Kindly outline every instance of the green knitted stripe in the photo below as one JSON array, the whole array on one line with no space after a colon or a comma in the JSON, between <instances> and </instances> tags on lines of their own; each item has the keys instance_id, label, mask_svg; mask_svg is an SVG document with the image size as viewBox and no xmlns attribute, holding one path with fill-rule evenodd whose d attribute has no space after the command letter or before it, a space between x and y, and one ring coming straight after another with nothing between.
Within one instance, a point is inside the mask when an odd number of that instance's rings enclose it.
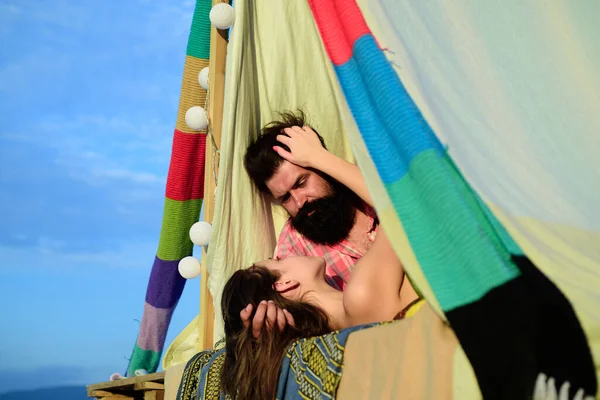
<instances>
[{"instance_id":1,"label":"green knitted stripe","mask_svg":"<svg viewBox=\"0 0 600 400\"><path fill-rule=\"evenodd\" d=\"M470 202L470 206L474 208L480 207L485 217L494 230L488 231L495 239L496 235L499 240L507 249L512 255L524 255L523 251L506 230L506 229L498 219L494 215L489 208L466 181L458 168L452 159L446 154L445 160L450 166L457 182L461 186L461 191L471 193L467 198ZM485 227L489 226L484 221L483 223ZM476 198L476 204L471 200ZM480 217L479 213L476 214Z\"/></svg>"},{"instance_id":2,"label":"green knitted stripe","mask_svg":"<svg viewBox=\"0 0 600 400\"><path fill-rule=\"evenodd\" d=\"M140 348L136 342L133 352L132 357L129 363L127 374L128 377L135 377L135 370L140 366L153 366L153 370L148 370L149 373L153 373L157 370L161 357L161 353L150 350L145 350Z\"/></svg>"},{"instance_id":3,"label":"green knitted stripe","mask_svg":"<svg viewBox=\"0 0 600 400\"><path fill-rule=\"evenodd\" d=\"M192 22L186 53L187 55L202 59L208 59L210 54L210 36L211 22L210 24L209 14L212 7L212 0L197 0Z\"/></svg>"},{"instance_id":4,"label":"green knitted stripe","mask_svg":"<svg viewBox=\"0 0 600 400\"><path fill-rule=\"evenodd\" d=\"M405 230L418 261L443 310L447 311L477 300L490 290L518 276L520 271L511 262L509 253L482 210L479 206L478 200L447 157L440 159L433 149L422 153L415 157L409 167L408 173L399 180L386 186L392 202Z\"/></svg>"},{"instance_id":5,"label":"green knitted stripe","mask_svg":"<svg viewBox=\"0 0 600 400\"><path fill-rule=\"evenodd\" d=\"M457 186L460 197L465 202L472 215L475 217L480 228L484 230L493 246L496 251L500 254L509 254L511 253L504 242L502 237L496 228L500 228L505 232L503 227L500 223L487 208L480 198L466 181L449 156L447 154L441 159L443 167L448 170L451 177L451 181Z\"/></svg>"},{"instance_id":6,"label":"green knitted stripe","mask_svg":"<svg viewBox=\"0 0 600 400\"><path fill-rule=\"evenodd\" d=\"M192 254L193 244L189 237L189 230L192 225L199 220L200 211L202 204L202 199L195 199L183 201L173 200L166 198L161 231L157 256L162 260L168 261L179 260Z\"/></svg>"}]
</instances>

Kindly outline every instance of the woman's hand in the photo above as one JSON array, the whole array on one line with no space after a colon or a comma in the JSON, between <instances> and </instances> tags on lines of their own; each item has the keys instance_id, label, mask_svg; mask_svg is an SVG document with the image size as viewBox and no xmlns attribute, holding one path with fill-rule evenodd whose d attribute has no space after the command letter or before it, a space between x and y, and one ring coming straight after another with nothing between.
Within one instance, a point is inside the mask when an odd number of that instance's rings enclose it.
<instances>
[{"instance_id":1,"label":"woman's hand","mask_svg":"<svg viewBox=\"0 0 600 400\"><path fill-rule=\"evenodd\" d=\"M323 147L317 134L309 127L302 127L296 126L284 129L282 133L276 137L277 141L288 146L290 151L285 150L279 146L273 146L273 150L277 152L280 156L291 163L304 168L311 168L320 171L341 183L358 195L368 205L373 206L373 202L367 188L358 166L350 163L330 152Z\"/></svg>"},{"instance_id":2,"label":"woman's hand","mask_svg":"<svg viewBox=\"0 0 600 400\"><path fill-rule=\"evenodd\" d=\"M306 168L318 168L318 162L323 158L323 152L328 152L323 147L316 133L309 126L301 127L295 126L293 127L284 129L282 133L285 133L277 136L277 141L288 146L290 150L289 152L278 146L274 146L273 150L277 152L282 158L296 165Z\"/></svg>"},{"instance_id":3,"label":"woman's hand","mask_svg":"<svg viewBox=\"0 0 600 400\"><path fill-rule=\"evenodd\" d=\"M253 320L249 320L252 315L253 308L252 304L248 304L240 313L240 317L245 327L248 328L251 324L252 328L252 333L255 338L260 337L263 326L266 325L267 331L272 332L275 326L281 332L288 326L295 326L295 322L293 316L287 310L279 308L273 301L261 301L257 307Z\"/></svg>"}]
</instances>

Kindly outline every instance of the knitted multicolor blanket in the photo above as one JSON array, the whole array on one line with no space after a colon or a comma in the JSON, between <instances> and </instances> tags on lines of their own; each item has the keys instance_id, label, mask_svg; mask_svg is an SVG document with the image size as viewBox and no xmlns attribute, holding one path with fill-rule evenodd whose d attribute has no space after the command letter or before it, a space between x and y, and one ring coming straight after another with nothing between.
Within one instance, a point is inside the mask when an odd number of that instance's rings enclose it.
<instances>
[{"instance_id":1,"label":"knitted multicolor blanket","mask_svg":"<svg viewBox=\"0 0 600 400\"><path fill-rule=\"evenodd\" d=\"M204 195L206 131L193 131L185 124L185 112L192 106L205 105L206 91L198 84L198 74L208 63L210 44L210 25L209 14L212 4L211 0L197 0L187 47L181 92L176 125L174 132L171 160L167 179L165 204L161 232L156 256L153 264L147 289L141 326L127 370L127 376L133 376L137 369L144 369L151 373L157 370L163 349L168 327L175 308L181 296L186 280L178 273L178 264L181 259L192 254L193 246L188 233L191 226L198 221Z\"/></svg>"},{"instance_id":2,"label":"knitted multicolor blanket","mask_svg":"<svg viewBox=\"0 0 600 400\"><path fill-rule=\"evenodd\" d=\"M537 377L542 373L553 378L558 388L570 384L570 399L580 387L588 395L595 395L597 387L594 365L586 338L569 300L527 258L498 221L487 210L453 163L375 40L355 0L308 0L323 42L361 135L391 202L391 209L376 208L388 237L409 239L410 249L401 255L409 275L418 274L426 279L417 283L425 296L449 322L474 369L484 398L519 399L532 397ZM414 260L410 259L408 252L414 253Z\"/></svg>"}]
</instances>

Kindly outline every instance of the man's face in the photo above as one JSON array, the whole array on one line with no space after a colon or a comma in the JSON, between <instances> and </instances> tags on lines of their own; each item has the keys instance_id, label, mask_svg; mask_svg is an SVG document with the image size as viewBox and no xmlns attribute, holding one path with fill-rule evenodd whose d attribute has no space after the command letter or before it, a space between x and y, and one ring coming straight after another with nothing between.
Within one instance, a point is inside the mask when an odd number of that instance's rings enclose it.
<instances>
[{"instance_id":1,"label":"man's face","mask_svg":"<svg viewBox=\"0 0 600 400\"><path fill-rule=\"evenodd\" d=\"M270 180L266 184L277 203L282 205L288 212L291 217L291 224L298 232L314 242L332 246L347 238L354 224L356 211L357 197L344 186L333 180L329 181L315 172L303 168L283 160L279 168Z\"/></svg>"},{"instance_id":2,"label":"man's face","mask_svg":"<svg viewBox=\"0 0 600 400\"><path fill-rule=\"evenodd\" d=\"M328 196L332 194L332 187L321 176L314 172L301 167L284 160L274 175L266 184L276 202L284 207L291 217L295 217L299 210L303 207L306 202L310 202Z\"/></svg>"}]
</instances>

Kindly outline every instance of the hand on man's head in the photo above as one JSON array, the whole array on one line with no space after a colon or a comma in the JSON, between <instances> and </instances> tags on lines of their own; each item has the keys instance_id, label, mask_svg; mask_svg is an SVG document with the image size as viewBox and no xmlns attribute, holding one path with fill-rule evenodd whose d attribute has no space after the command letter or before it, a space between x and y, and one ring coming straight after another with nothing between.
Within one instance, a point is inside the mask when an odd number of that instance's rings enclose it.
<instances>
[{"instance_id":1,"label":"hand on man's head","mask_svg":"<svg viewBox=\"0 0 600 400\"><path fill-rule=\"evenodd\" d=\"M280 135L276 137L278 142L288 147L289 151L280 146L274 146L273 150L277 152L280 156L289 162L304 168L318 168L318 164L322 156L323 152L327 152L323 145L320 138L314 130L308 126L300 127L294 126L283 129Z\"/></svg>"},{"instance_id":2,"label":"hand on man's head","mask_svg":"<svg viewBox=\"0 0 600 400\"><path fill-rule=\"evenodd\" d=\"M245 327L252 326L252 333L254 338L260 337L262 329L265 324L268 332L272 332L275 325L280 332L288 326L296 326L292 315L286 310L279 307L272 301L266 301L262 300L258 306L251 322L250 318L252 315L253 308L252 304L248 304L240 313L240 317Z\"/></svg>"}]
</instances>

